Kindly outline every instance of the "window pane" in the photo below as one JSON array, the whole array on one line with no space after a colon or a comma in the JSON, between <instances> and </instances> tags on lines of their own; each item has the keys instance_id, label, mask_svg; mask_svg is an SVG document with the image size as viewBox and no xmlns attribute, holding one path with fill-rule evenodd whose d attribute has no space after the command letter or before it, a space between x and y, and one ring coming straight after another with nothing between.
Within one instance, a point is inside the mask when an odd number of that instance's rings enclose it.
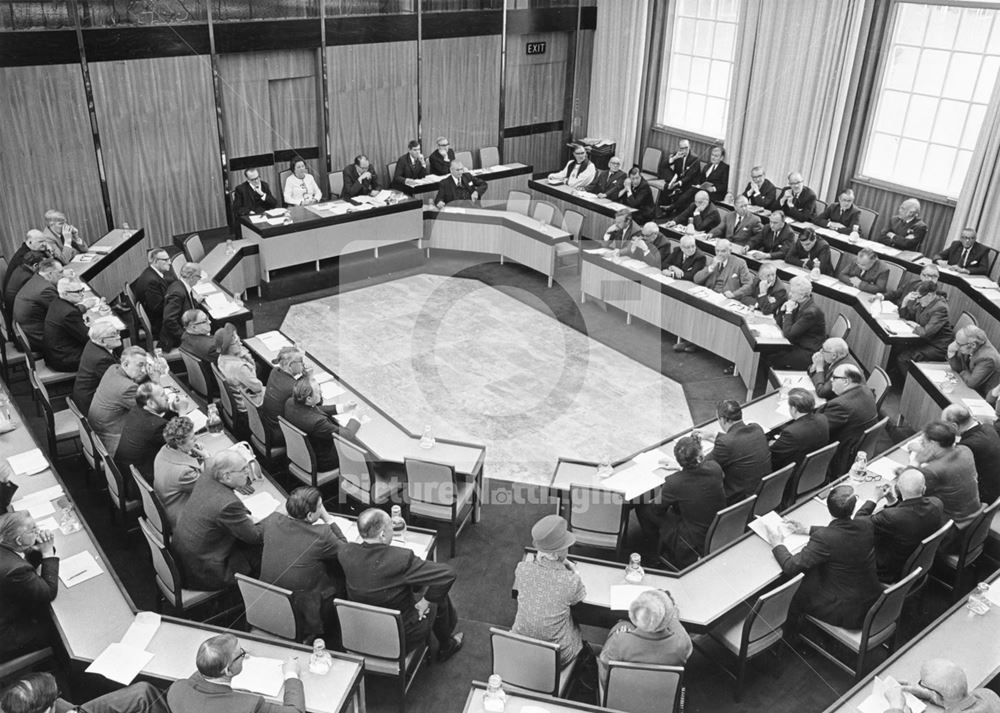
<instances>
[{"instance_id":1,"label":"window pane","mask_svg":"<svg viewBox=\"0 0 1000 713\"><path fill-rule=\"evenodd\" d=\"M973 97L973 101L984 104L988 103L992 95L997 76L997 72L1000 67L1000 58L994 57L987 57L983 59L981 71L979 75L975 92Z\"/></svg>"},{"instance_id":2,"label":"window pane","mask_svg":"<svg viewBox=\"0 0 1000 713\"><path fill-rule=\"evenodd\" d=\"M929 7L922 5L904 4L899 6L896 33L896 43L907 44L918 46L922 45L926 26Z\"/></svg>"},{"instance_id":3,"label":"window pane","mask_svg":"<svg viewBox=\"0 0 1000 713\"><path fill-rule=\"evenodd\" d=\"M714 61L711 63L710 76L708 87L708 92L710 96L726 100L729 95L729 84L731 65L721 61Z\"/></svg>"},{"instance_id":4,"label":"window pane","mask_svg":"<svg viewBox=\"0 0 1000 713\"><path fill-rule=\"evenodd\" d=\"M906 91L910 91L913 86L920 54L916 48L908 47L897 47L892 51L888 69L888 73L885 84L886 87Z\"/></svg>"},{"instance_id":5,"label":"window pane","mask_svg":"<svg viewBox=\"0 0 1000 713\"><path fill-rule=\"evenodd\" d=\"M922 184L928 187L928 189L938 193L946 193L951 183L952 168L957 152L951 148L935 144L931 144L928 149L922 177Z\"/></svg>"},{"instance_id":6,"label":"window pane","mask_svg":"<svg viewBox=\"0 0 1000 713\"><path fill-rule=\"evenodd\" d=\"M894 171L896 175L917 177L921 175L925 155L927 147L926 143L909 139L903 139L900 143L896 164Z\"/></svg>"},{"instance_id":7,"label":"window pane","mask_svg":"<svg viewBox=\"0 0 1000 713\"><path fill-rule=\"evenodd\" d=\"M960 151L955 161L947 194L951 196L958 196L962 189L972 157L972 151Z\"/></svg>"},{"instance_id":8,"label":"window pane","mask_svg":"<svg viewBox=\"0 0 1000 713\"><path fill-rule=\"evenodd\" d=\"M976 55L965 53L957 53L952 55L943 92L943 96L967 101L971 100L975 89L982 59L981 55Z\"/></svg>"},{"instance_id":9,"label":"window pane","mask_svg":"<svg viewBox=\"0 0 1000 713\"><path fill-rule=\"evenodd\" d=\"M961 13L959 8L943 6L935 6L931 11L929 16L930 28L925 37L924 46L946 49L956 47L955 38Z\"/></svg>"},{"instance_id":10,"label":"window pane","mask_svg":"<svg viewBox=\"0 0 1000 713\"><path fill-rule=\"evenodd\" d=\"M677 55L672 68L669 85L671 88L684 89L690 85L690 65L691 61L689 57L684 55Z\"/></svg>"},{"instance_id":11,"label":"window pane","mask_svg":"<svg viewBox=\"0 0 1000 713\"><path fill-rule=\"evenodd\" d=\"M964 51L979 53L985 50L989 36L992 22L991 13L980 9L967 8L963 10L958 35L960 39L959 47Z\"/></svg>"},{"instance_id":12,"label":"window pane","mask_svg":"<svg viewBox=\"0 0 1000 713\"><path fill-rule=\"evenodd\" d=\"M893 175L893 169L895 165L899 141L898 137L885 134L875 134L869 146L864 173L873 177L891 180Z\"/></svg>"},{"instance_id":13,"label":"window pane","mask_svg":"<svg viewBox=\"0 0 1000 713\"><path fill-rule=\"evenodd\" d=\"M911 98L906 114L903 132L904 137L925 141L929 140L939 101L934 98L915 95Z\"/></svg>"},{"instance_id":14,"label":"window pane","mask_svg":"<svg viewBox=\"0 0 1000 713\"><path fill-rule=\"evenodd\" d=\"M693 51L693 42L695 27L695 22L690 19L679 18L676 23L674 35L674 40L672 48L672 52L678 52L690 55Z\"/></svg>"},{"instance_id":15,"label":"window pane","mask_svg":"<svg viewBox=\"0 0 1000 713\"><path fill-rule=\"evenodd\" d=\"M737 0L718 0L717 16L720 21L729 21L735 23L738 19L739 13L739 9Z\"/></svg>"},{"instance_id":16,"label":"window pane","mask_svg":"<svg viewBox=\"0 0 1000 713\"><path fill-rule=\"evenodd\" d=\"M702 121L704 114L705 100L704 95L692 94L688 94L685 121L685 125L690 126L699 125Z\"/></svg>"},{"instance_id":17,"label":"window pane","mask_svg":"<svg viewBox=\"0 0 1000 713\"><path fill-rule=\"evenodd\" d=\"M695 37L695 54L704 57L711 57L713 53L714 23L710 21L700 20L696 22Z\"/></svg>"},{"instance_id":18,"label":"window pane","mask_svg":"<svg viewBox=\"0 0 1000 713\"><path fill-rule=\"evenodd\" d=\"M974 150L986 112L986 107L982 105L972 105L969 110L967 122L959 145L961 149Z\"/></svg>"},{"instance_id":19,"label":"window pane","mask_svg":"<svg viewBox=\"0 0 1000 713\"><path fill-rule=\"evenodd\" d=\"M677 7L677 17L696 17L698 14L697 10L698 0L680 0Z\"/></svg>"},{"instance_id":20,"label":"window pane","mask_svg":"<svg viewBox=\"0 0 1000 713\"><path fill-rule=\"evenodd\" d=\"M880 103L875 126L878 131L895 134L902 134L904 121L907 115L908 95L898 92L885 92Z\"/></svg>"},{"instance_id":21,"label":"window pane","mask_svg":"<svg viewBox=\"0 0 1000 713\"><path fill-rule=\"evenodd\" d=\"M696 57L691 60L691 72L689 89L696 92L700 92L704 93L707 89L709 79L710 61L706 59Z\"/></svg>"},{"instance_id":22,"label":"window pane","mask_svg":"<svg viewBox=\"0 0 1000 713\"><path fill-rule=\"evenodd\" d=\"M970 105L963 102L943 100L938 107L938 113L931 136L931 142L953 146L957 146L966 120Z\"/></svg>"},{"instance_id":23,"label":"window pane","mask_svg":"<svg viewBox=\"0 0 1000 713\"><path fill-rule=\"evenodd\" d=\"M942 90L950 53L937 50L923 50L921 55L918 72L919 80L914 90L927 94L938 95Z\"/></svg>"},{"instance_id":24,"label":"window pane","mask_svg":"<svg viewBox=\"0 0 1000 713\"><path fill-rule=\"evenodd\" d=\"M715 28L715 39L713 53L712 57L721 58L732 58L735 47L735 41L736 25L727 23L716 23Z\"/></svg>"}]
</instances>

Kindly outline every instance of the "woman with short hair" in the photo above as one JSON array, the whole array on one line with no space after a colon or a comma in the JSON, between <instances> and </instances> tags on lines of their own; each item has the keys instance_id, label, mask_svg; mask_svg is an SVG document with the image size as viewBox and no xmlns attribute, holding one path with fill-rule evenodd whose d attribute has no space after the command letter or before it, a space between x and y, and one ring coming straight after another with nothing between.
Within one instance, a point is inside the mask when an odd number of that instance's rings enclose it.
<instances>
[{"instance_id":1,"label":"woman with short hair","mask_svg":"<svg viewBox=\"0 0 1000 713\"><path fill-rule=\"evenodd\" d=\"M683 666L692 652L692 641L680 622L677 607L669 592L658 590L649 590L640 594L629 606L629 621L620 621L610 632L598 660L601 684L606 685L609 671L608 665L611 661Z\"/></svg>"}]
</instances>

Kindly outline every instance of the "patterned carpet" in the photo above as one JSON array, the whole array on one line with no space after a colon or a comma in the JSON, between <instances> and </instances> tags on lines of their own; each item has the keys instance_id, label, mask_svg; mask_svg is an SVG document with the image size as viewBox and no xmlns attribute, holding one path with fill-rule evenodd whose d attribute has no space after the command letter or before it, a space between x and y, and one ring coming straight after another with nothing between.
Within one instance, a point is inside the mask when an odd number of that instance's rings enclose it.
<instances>
[{"instance_id":1,"label":"patterned carpet","mask_svg":"<svg viewBox=\"0 0 1000 713\"><path fill-rule=\"evenodd\" d=\"M308 350L411 431L420 432L429 425L436 436L486 443L486 476L520 482L548 483L559 457L599 460L604 453L619 458L692 424L681 386L555 319L543 300L529 297L526 303L475 280L426 274L381 284L290 307L282 328L289 336L307 345Z\"/></svg>"}]
</instances>

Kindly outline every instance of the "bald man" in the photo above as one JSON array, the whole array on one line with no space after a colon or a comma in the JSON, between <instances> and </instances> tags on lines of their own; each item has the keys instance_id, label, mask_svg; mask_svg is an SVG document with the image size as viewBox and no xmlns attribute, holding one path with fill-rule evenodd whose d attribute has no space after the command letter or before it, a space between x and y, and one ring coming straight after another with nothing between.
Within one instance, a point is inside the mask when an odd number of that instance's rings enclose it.
<instances>
[{"instance_id":1,"label":"bald man","mask_svg":"<svg viewBox=\"0 0 1000 713\"><path fill-rule=\"evenodd\" d=\"M943 709L944 713L1000 713L1000 696L988 689L980 688L969 691L966 674L957 664L944 659L931 659L922 664L918 683L909 685L894 684L887 687L886 696L890 706L885 713L913 713L903 697L903 691L910 693L918 699L932 703Z\"/></svg>"},{"instance_id":2,"label":"bald man","mask_svg":"<svg viewBox=\"0 0 1000 713\"><path fill-rule=\"evenodd\" d=\"M695 274L704 268L707 261L707 255L699 249L694 237L690 235L684 235L680 240L679 247L673 250L667 258L663 266L663 272L674 278L693 282Z\"/></svg>"},{"instance_id":3,"label":"bald man","mask_svg":"<svg viewBox=\"0 0 1000 713\"><path fill-rule=\"evenodd\" d=\"M978 486L981 502L989 504L1000 496L1000 436L994 428L975 419L965 404L950 404L943 410L941 420L953 426L959 436L961 445L967 447L972 453L978 477Z\"/></svg>"},{"instance_id":4,"label":"bald man","mask_svg":"<svg viewBox=\"0 0 1000 713\"><path fill-rule=\"evenodd\" d=\"M815 216L816 194L811 188L805 186L802 174L798 172L793 172L788 175L788 184L779 193L778 205L772 207L782 210L789 217L796 221L811 222Z\"/></svg>"},{"instance_id":5,"label":"bald man","mask_svg":"<svg viewBox=\"0 0 1000 713\"><path fill-rule=\"evenodd\" d=\"M897 210L897 214L891 221L889 226L879 235L878 242L903 250L918 251L926 235L928 226L919 216L921 207L919 201L913 197L902 202Z\"/></svg>"},{"instance_id":6,"label":"bald man","mask_svg":"<svg viewBox=\"0 0 1000 713\"><path fill-rule=\"evenodd\" d=\"M707 233L721 224L721 216L717 208L711 202L709 192L700 189L694 196L694 202L679 214L674 221L669 222L667 226L678 226L685 229L692 225L694 233Z\"/></svg>"},{"instance_id":7,"label":"bald man","mask_svg":"<svg viewBox=\"0 0 1000 713\"><path fill-rule=\"evenodd\" d=\"M855 366L859 366L856 360L851 356L847 342L843 338L831 337L824 341L820 350L812 355L812 362L807 371L814 385L817 396L823 399L831 399L834 395L832 379L835 368L841 364L851 364Z\"/></svg>"},{"instance_id":8,"label":"bald man","mask_svg":"<svg viewBox=\"0 0 1000 713\"><path fill-rule=\"evenodd\" d=\"M655 268L662 269L669 250L669 243L659 230L659 226L653 222L647 222L642 227L640 232L633 235L629 241L624 244L621 252L623 256L643 261Z\"/></svg>"},{"instance_id":9,"label":"bald man","mask_svg":"<svg viewBox=\"0 0 1000 713\"><path fill-rule=\"evenodd\" d=\"M435 204L439 209L454 201L458 201L462 203L475 202L481 199L487 189L486 182L468 172L460 161L450 161L449 175L440 181L439 188L434 200Z\"/></svg>"}]
</instances>

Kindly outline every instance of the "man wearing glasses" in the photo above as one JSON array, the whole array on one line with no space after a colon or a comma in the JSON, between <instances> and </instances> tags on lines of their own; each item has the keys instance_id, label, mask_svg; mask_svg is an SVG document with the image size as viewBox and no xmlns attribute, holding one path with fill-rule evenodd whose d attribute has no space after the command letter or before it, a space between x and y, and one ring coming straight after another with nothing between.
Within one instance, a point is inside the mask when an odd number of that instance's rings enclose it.
<instances>
[{"instance_id":1,"label":"man wearing glasses","mask_svg":"<svg viewBox=\"0 0 1000 713\"><path fill-rule=\"evenodd\" d=\"M233 211L236 216L245 216L249 214L263 213L267 210L277 208L278 204L277 198L271 192L268 184L261 179L258 168L250 168L244 171L245 182L236 187L233 196Z\"/></svg>"},{"instance_id":2,"label":"man wearing glasses","mask_svg":"<svg viewBox=\"0 0 1000 713\"><path fill-rule=\"evenodd\" d=\"M586 147L576 145L573 150L573 157L562 170L549 175L549 179L561 179L569 188L578 189L588 186L596 175L596 167L589 161Z\"/></svg>"},{"instance_id":3,"label":"man wearing glasses","mask_svg":"<svg viewBox=\"0 0 1000 713\"><path fill-rule=\"evenodd\" d=\"M59 587L58 578L59 562L54 545L53 534L39 530L33 518L27 512L16 512L0 516L0 659L5 661L32 650L51 645L53 633L49 613L49 604L56 598Z\"/></svg>"},{"instance_id":4,"label":"man wearing glasses","mask_svg":"<svg viewBox=\"0 0 1000 713\"><path fill-rule=\"evenodd\" d=\"M812 355L812 364L808 367L807 371L814 385L816 394L820 399L830 399L835 395L832 382L835 369L839 364L849 364L859 366L850 354L848 346L845 340L836 337L832 337L823 342L821 349Z\"/></svg>"},{"instance_id":5,"label":"man wearing glasses","mask_svg":"<svg viewBox=\"0 0 1000 713\"><path fill-rule=\"evenodd\" d=\"M172 271L169 254L161 248L157 248L150 251L148 255L148 266L132 284L132 289L136 299L144 308L150 320L154 336L159 334L162 327L165 294L171 282L175 281L178 277Z\"/></svg>"},{"instance_id":6,"label":"man wearing glasses","mask_svg":"<svg viewBox=\"0 0 1000 713\"><path fill-rule=\"evenodd\" d=\"M840 445L831 465L830 472L836 476L846 473L856 453L858 443L865 429L878 421L878 412L874 395L871 389L865 385L863 374L859 368L851 364L840 364L833 370L832 387L835 395L826 404L823 409L828 421L830 442L839 441Z\"/></svg>"},{"instance_id":7,"label":"man wearing glasses","mask_svg":"<svg viewBox=\"0 0 1000 713\"><path fill-rule=\"evenodd\" d=\"M943 709L945 713L956 713L960 711L968 713L1000 713L1000 696L987 688L977 688L969 691L966 673L957 664L945 659L930 659L923 664L920 670L920 677L917 685L892 682L886 686L885 696L890 706L885 713L912 713L912 709L905 700L904 693L909 693L918 699L929 702Z\"/></svg>"},{"instance_id":8,"label":"man wearing glasses","mask_svg":"<svg viewBox=\"0 0 1000 713\"><path fill-rule=\"evenodd\" d=\"M85 284L73 278L61 278L57 284L58 297L50 303L45 319L44 330L43 354L46 365L55 371L74 372L78 370L83 350L88 341L88 328L83 319L83 302L87 294Z\"/></svg>"},{"instance_id":9,"label":"man wearing glasses","mask_svg":"<svg viewBox=\"0 0 1000 713\"><path fill-rule=\"evenodd\" d=\"M211 333L211 322L207 314L199 309L188 309L182 315L182 323L184 330L181 340L181 347L206 362L216 363L218 356L218 351L214 337Z\"/></svg>"},{"instance_id":10,"label":"man wearing glasses","mask_svg":"<svg viewBox=\"0 0 1000 713\"><path fill-rule=\"evenodd\" d=\"M167 703L171 711L197 711L201 713L292 713L305 711L304 691L302 682L299 678L299 668L297 659L288 659L282 667L284 680L282 704L272 703L255 694L233 691L231 680L243 670L243 661L249 654L240 644L237 638L229 633L209 638L201 644L196 655L197 672L188 678L174 682L167 691Z\"/></svg>"},{"instance_id":11,"label":"man wearing glasses","mask_svg":"<svg viewBox=\"0 0 1000 713\"><path fill-rule=\"evenodd\" d=\"M97 319L91 325L88 332L89 340L83 351L73 389L72 396L74 402L83 414L87 414L96 391L105 373L119 361L122 344L121 334L111 319Z\"/></svg>"},{"instance_id":12,"label":"man wearing glasses","mask_svg":"<svg viewBox=\"0 0 1000 713\"><path fill-rule=\"evenodd\" d=\"M442 136L437 138L436 143L437 148L431 155L429 159L429 173L433 175L446 176L450 173L451 162L455 160L455 152L450 146L449 140Z\"/></svg>"}]
</instances>

